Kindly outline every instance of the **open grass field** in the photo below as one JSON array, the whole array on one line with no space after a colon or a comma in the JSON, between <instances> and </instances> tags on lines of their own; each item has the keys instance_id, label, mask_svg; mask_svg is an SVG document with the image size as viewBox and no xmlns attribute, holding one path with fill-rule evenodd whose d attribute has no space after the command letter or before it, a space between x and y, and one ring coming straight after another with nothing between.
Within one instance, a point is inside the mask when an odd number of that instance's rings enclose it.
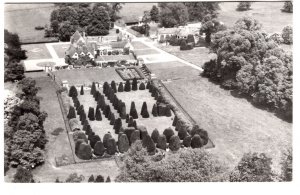
<instances>
[{"instance_id":1,"label":"open grass field","mask_svg":"<svg viewBox=\"0 0 300 195\"><path fill-rule=\"evenodd\" d=\"M103 83L106 81L111 82L113 79L115 82L119 82L123 81L122 79L115 70L114 68L108 67L107 68L99 69L80 69L66 70L62 70L54 72L54 73L61 81L66 80L68 81L70 86L78 84L83 85L81 84L91 85L93 81L94 82L99 82Z\"/></svg>"},{"instance_id":2,"label":"open grass field","mask_svg":"<svg viewBox=\"0 0 300 195\"><path fill-rule=\"evenodd\" d=\"M174 79L191 78L198 77L200 73L199 71L178 61L172 61L168 62L154 63L147 64L147 66L150 70L153 74L154 73L157 78L163 80L170 79Z\"/></svg>"},{"instance_id":3,"label":"open grass field","mask_svg":"<svg viewBox=\"0 0 300 195\"><path fill-rule=\"evenodd\" d=\"M60 58L64 58L65 56L65 52L69 47L70 44L68 43L62 43L58 44L53 44L51 45L55 51L58 57Z\"/></svg>"},{"instance_id":4,"label":"open grass field","mask_svg":"<svg viewBox=\"0 0 300 195\"><path fill-rule=\"evenodd\" d=\"M132 41L131 43L135 50L142 49L150 49L150 47L144 44L140 41Z\"/></svg>"},{"instance_id":5,"label":"open grass field","mask_svg":"<svg viewBox=\"0 0 300 195\"><path fill-rule=\"evenodd\" d=\"M28 58L26 60L44 59L47 59L52 58L52 57L49 52L45 44L31 44L27 45L22 45L22 49L23 49L27 51L26 54Z\"/></svg>"},{"instance_id":6,"label":"open grass field","mask_svg":"<svg viewBox=\"0 0 300 195\"><path fill-rule=\"evenodd\" d=\"M199 124L203 128L208 131L210 137L217 147L210 150L216 154L230 166L234 166L245 152L264 152L273 158L274 168L278 171L281 152L292 145L292 124L284 121L278 118L273 114L255 107L245 99L235 97L231 95L230 91L224 90L218 86L210 82L205 78L197 78L173 81L165 84L174 96L183 107Z\"/></svg>"},{"instance_id":7,"label":"open grass field","mask_svg":"<svg viewBox=\"0 0 300 195\"><path fill-rule=\"evenodd\" d=\"M136 49L138 50L134 50L135 55L137 56L144 55L159 54L161 53L154 49Z\"/></svg>"},{"instance_id":8,"label":"open grass field","mask_svg":"<svg viewBox=\"0 0 300 195\"><path fill-rule=\"evenodd\" d=\"M284 2L254 2L251 6L252 10L241 12L235 10L239 2L224 2L220 4L220 8L218 17L225 25L229 26L233 26L236 21L244 16L250 16L258 20L263 25L262 29L268 33L272 33L279 32L281 33L283 28L288 25L292 25L293 19L293 13L287 13L281 11L283 6Z\"/></svg>"},{"instance_id":9,"label":"open grass field","mask_svg":"<svg viewBox=\"0 0 300 195\"><path fill-rule=\"evenodd\" d=\"M119 15L120 17L125 16L131 16L133 15L138 16L142 16L144 15L144 11L150 11L153 5L155 5L158 3L143 3L136 2L132 3L124 3L126 4L122 5L122 9L120 11Z\"/></svg>"},{"instance_id":10,"label":"open grass field","mask_svg":"<svg viewBox=\"0 0 300 195\"><path fill-rule=\"evenodd\" d=\"M46 4L4 4L4 28L14 33L18 33L18 34L22 43L23 41L29 42L44 41L51 40L48 38L44 38L44 30L35 30L35 26L41 26L50 25L50 14L54 8L54 4Z\"/></svg>"},{"instance_id":11,"label":"open grass field","mask_svg":"<svg viewBox=\"0 0 300 195\"><path fill-rule=\"evenodd\" d=\"M200 67L202 67L204 63L215 57L215 54L211 53L209 53L209 49L205 47L195 47L194 49L190 50L180 50L179 46L174 46L162 44L156 44L157 47L175 56L184 60Z\"/></svg>"}]
</instances>

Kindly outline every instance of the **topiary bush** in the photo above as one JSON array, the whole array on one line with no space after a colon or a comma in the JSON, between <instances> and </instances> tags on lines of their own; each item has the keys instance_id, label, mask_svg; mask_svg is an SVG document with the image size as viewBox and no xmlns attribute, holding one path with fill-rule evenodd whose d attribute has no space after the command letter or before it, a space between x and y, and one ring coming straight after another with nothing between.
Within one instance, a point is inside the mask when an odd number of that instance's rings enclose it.
<instances>
[{"instance_id":1,"label":"topiary bush","mask_svg":"<svg viewBox=\"0 0 300 195\"><path fill-rule=\"evenodd\" d=\"M100 109L96 109L95 118L97 121L102 121L102 117Z\"/></svg>"},{"instance_id":2,"label":"topiary bush","mask_svg":"<svg viewBox=\"0 0 300 195\"><path fill-rule=\"evenodd\" d=\"M125 119L127 114L126 113L126 107L125 103L122 103L120 110L120 115L121 119Z\"/></svg>"},{"instance_id":3,"label":"topiary bush","mask_svg":"<svg viewBox=\"0 0 300 195\"><path fill-rule=\"evenodd\" d=\"M89 106L88 116L89 120L94 121L95 119L94 112L95 114L94 109L95 108L90 107Z\"/></svg>"},{"instance_id":4,"label":"topiary bush","mask_svg":"<svg viewBox=\"0 0 300 195\"><path fill-rule=\"evenodd\" d=\"M70 106L69 111L67 117L69 119L76 118L76 114L75 110L73 106Z\"/></svg>"},{"instance_id":5,"label":"topiary bush","mask_svg":"<svg viewBox=\"0 0 300 195\"><path fill-rule=\"evenodd\" d=\"M69 90L69 97L75 98L79 95L78 94L77 90L75 86L71 86Z\"/></svg>"},{"instance_id":6,"label":"topiary bush","mask_svg":"<svg viewBox=\"0 0 300 195\"><path fill-rule=\"evenodd\" d=\"M130 139L130 143L133 144L135 141L140 140L140 131L138 130L134 130L136 131L132 132Z\"/></svg>"},{"instance_id":7,"label":"topiary bush","mask_svg":"<svg viewBox=\"0 0 300 195\"><path fill-rule=\"evenodd\" d=\"M94 177L95 176L91 175L88 180L89 183L91 183L95 181Z\"/></svg>"},{"instance_id":8,"label":"topiary bush","mask_svg":"<svg viewBox=\"0 0 300 195\"><path fill-rule=\"evenodd\" d=\"M84 95L84 90L83 86L81 86L80 95Z\"/></svg>"},{"instance_id":9,"label":"topiary bush","mask_svg":"<svg viewBox=\"0 0 300 195\"><path fill-rule=\"evenodd\" d=\"M110 125L114 125L115 121L115 117L113 113L111 113L110 118Z\"/></svg>"},{"instance_id":10,"label":"topiary bush","mask_svg":"<svg viewBox=\"0 0 300 195\"><path fill-rule=\"evenodd\" d=\"M114 155L115 154L117 150L116 149L116 144L115 139L111 138L109 138L107 142L107 153L110 155Z\"/></svg>"},{"instance_id":11,"label":"topiary bush","mask_svg":"<svg viewBox=\"0 0 300 195\"><path fill-rule=\"evenodd\" d=\"M110 132L109 132L105 134L103 138L103 144L106 149L108 146L108 141L111 137L112 139L112 136Z\"/></svg>"},{"instance_id":12,"label":"topiary bush","mask_svg":"<svg viewBox=\"0 0 300 195\"><path fill-rule=\"evenodd\" d=\"M170 107L168 106L166 106L165 112L165 116L169 117L172 116Z\"/></svg>"},{"instance_id":13,"label":"topiary bush","mask_svg":"<svg viewBox=\"0 0 300 195\"><path fill-rule=\"evenodd\" d=\"M135 128L133 127L129 127L125 129L124 130L124 135L125 133L127 137L129 141L130 139L132 134L135 130Z\"/></svg>"},{"instance_id":14,"label":"topiary bush","mask_svg":"<svg viewBox=\"0 0 300 195\"><path fill-rule=\"evenodd\" d=\"M194 148L201 148L203 145L203 143L200 136L197 134L196 134L192 137L191 142L191 147Z\"/></svg>"},{"instance_id":15,"label":"topiary bush","mask_svg":"<svg viewBox=\"0 0 300 195\"><path fill-rule=\"evenodd\" d=\"M73 133L73 139L75 143L80 139L80 140L84 140L87 144L88 140L88 139L83 131L77 131Z\"/></svg>"},{"instance_id":16,"label":"topiary bush","mask_svg":"<svg viewBox=\"0 0 300 195\"><path fill-rule=\"evenodd\" d=\"M186 128L181 128L178 132L178 137L182 140L184 140L185 137L188 136L188 132L187 132Z\"/></svg>"},{"instance_id":17,"label":"topiary bush","mask_svg":"<svg viewBox=\"0 0 300 195\"><path fill-rule=\"evenodd\" d=\"M166 136L162 134L163 135L159 135L156 147L162 149L162 150L166 150L167 146L167 141Z\"/></svg>"},{"instance_id":18,"label":"topiary bush","mask_svg":"<svg viewBox=\"0 0 300 195\"><path fill-rule=\"evenodd\" d=\"M151 135L151 139L155 142L153 143L157 143L158 142L159 132L157 129L154 129Z\"/></svg>"},{"instance_id":19,"label":"topiary bush","mask_svg":"<svg viewBox=\"0 0 300 195\"><path fill-rule=\"evenodd\" d=\"M186 147L191 147L191 141L192 137L189 135L187 135L183 140L183 146Z\"/></svg>"},{"instance_id":20,"label":"topiary bush","mask_svg":"<svg viewBox=\"0 0 300 195\"><path fill-rule=\"evenodd\" d=\"M111 83L111 87L114 93L117 93L117 90L115 81L112 81Z\"/></svg>"},{"instance_id":21,"label":"topiary bush","mask_svg":"<svg viewBox=\"0 0 300 195\"><path fill-rule=\"evenodd\" d=\"M170 138L169 149L172 151L177 151L179 150L181 146L180 142L180 138L178 136L174 135Z\"/></svg>"},{"instance_id":22,"label":"topiary bush","mask_svg":"<svg viewBox=\"0 0 300 195\"><path fill-rule=\"evenodd\" d=\"M147 134L142 140L142 144L144 148L146 148L148 153L150 154L148 155L154 155L156 150L155 144L149 135Z\"/></svg>"},{"instance_id":23,"label":"topiary bush","mask_svg":"<svg viewBox=\"0 0 300 195\"><path fill-rule=\"evenodd\" d=\"M94 146L94 154L97 156L102 156L104 154L105 150L104 144L100 141L97 141L95 145Z\"/></svg>"},{"instance_id":24,"label":"topiary bush","mask_svg":"<svg viewBox=\"0 0 300 195\"><path fill-rule=\"evenodd\" d=\"M106 105L105 107L104 114L106 118L108 118L110 113L111 113L111 110L109 105Z\"/></svg>"},{"instance_id":25,"label":"topiary bush","mask_svg":"<svg viewBox=\"0 0 300 195\"><path fill-rule=\"evenodd\" d=\"M142 82L139 86L139 90L145 90L146 88L144 83Z\"/></svg>"},{"instance_id":26,"label":"topiary bush","mask_svg":"<svg viewBox=\"0 0 300 195\"><path fill-rule=\"evenodd\" d=\"M92 135L90 139L90 144L93 149L95 145L98 141L101 141L100 137L97 135Z\"/></svg>"},{"instance_id":27,"label":"topiary bush","mask_svg":"<svg viewBox=\"0 0 300 195\"><path fill-rule=\"evenodd\" d=\"M120 153L123 153L128 151L129 147L129 143L127 135L123 134L119 137L118 142L118 148Z\"/></svg>"},{"instance_id":28,"label":"topiary bush","mask_svg":"<svg viewBox=\"0 0 300 195\"><path fill-rule=\"evenodd\" d=\"M138 87L137 84L137 80L135 77L132 81L132 89L133 91L137 91Z\"/></svg>"},{"instance_id":29,"label":"topiary bush","mask_svg":"<svg viewBox=\"0 0 300 195\"><path fill-rule=\"evenodd\" d=\"M176 115L175 115L172 125L173 126L175 127L177 123L178 119ZM176 131L176 128L175 129Z\"/></svg>"},{"instance_id":30,"label":"topiary bush","mask_svg":"<svg viewBox=\"0 0 300 195\"><path fill-rule=\"evenodd\" d=\"M138 127L137 125L137 129L140 131L141 139L142 140L147 134L148 136L148 132L146 127L141 125L139 125Z\"/></svg>"},{"instance_id":31,"label":"topiary bush","mask_svg":"<svg viewBox=\"0 0 300 195\"><path fill-rule=\"evenodd\" d=\"M90 145L86 143L81 143L79 146L77 153L77 157L83 160L88 160L92 158L92 149Z\"/></svg>"},{"instance_id":32,"label":"topiary bush","mask_svg":"<svg viewBox=\"0 0 300 195\"><path fill-rule=\"evenodd\" d=\"M115 133L118 134L120 129L122 126L122 122L121 118L120 118L116 119L116 120L114 124L114 127L113 128L115 129Z\"/></svg>"},{"instance_id":33,"label":"topiary bush","mask_svg":"<svg viewBox=\"0 0 300 195\"><path fill-rule=\"evenodd\" d=\"M124 91L126 92L130 92L131 90L131 86L129 80L127 80L125 84Z\"/></svg>"},{"instance_id":34,"label":"topiary bush","mask_svg":"<svg viewBox=\"0 0 300 195\"><path fill-rule=\"evenodd\" d=\"M143 102L142 108L141 111L141 116L144 118L149 118L149 114L147 109L147 105L146 102Z\"/></svg>"},{"instance_id":35,"label":"topiary bush","mask_svg":"<svg viewBox=\"0 0 300 195\"><path fill-rule=\"evenodd\" d=\"M122 82L120 82L118 88L118 92L123 92L124 91L124 87Z\"/></svg>"},{"instance_id":36,"label":"topiary bush","mask_svg":"<svg viewBox=\"0 0 300 195\"><path fill-rule=\"evenodd\" d=\"M133 120L132 124L132 128L133 126L136 130L137 129L137 125L136 120Z\"/></svg>"},{"instance_id":37,"label":"topiary bush","mask_svg":"<svg viewBox=\"0 0 300 195\"><path fill-rule=\"evenodd\" d=\"M166 129L165 129L163 133L166 137L167 141L168 144L170 140L170 139L174 134L174 132L172 128L170 127Z\"/></svg>"},{"instance_id":38,"label":"topiary bush","mask_svg":"<svg viewBox=\"0 0 300 195\"><path fill-rule=\"evenodd\" d=\"M100 183L104 182L104 177L102 175L98 175L95 180L94 182L96 183Z\"/></svg>"},{"instance_id":39,"label":"topiary bush","mask_svg":"<svg viewBox=\"0 0 300 195\"><path fill-rule=\"evenodd\" d=\"M96 91L96 89L95 82L92 82L92 85L90 93L91 94L93 95Z\"/></svg>"},{"instance_id":40,"label":"topiary bush","mask_svg":"<svg viewBox=\"0 0 300 195\"><path fill-rule=\"evenodd\" d=\"M154 104L152 110L152 115L155 117L159 116L158 115L158 111L157 104Z\"/></svg>"},{"instance_id":41,"label":"topiary bush","mask_svg":"<svg viewBox=\"0 0 300 195\"><path fill-rule=\"evenodd\" d=\"M138 117L138 115L136 109L135 104L132 100L131 105L130 111L129 115L133 117L133 119L137 119Z\"/></svg>"},{"instance_id":42,"label":"topiary bush","mask_svg":"<svg viewBox=\"0 0 300 195\"><path fill-rule=\"evenodd\" d=\"M128 127L133 127L133 119L134 118L130 117L128 123Z\"/></svg>"}]
</instances>

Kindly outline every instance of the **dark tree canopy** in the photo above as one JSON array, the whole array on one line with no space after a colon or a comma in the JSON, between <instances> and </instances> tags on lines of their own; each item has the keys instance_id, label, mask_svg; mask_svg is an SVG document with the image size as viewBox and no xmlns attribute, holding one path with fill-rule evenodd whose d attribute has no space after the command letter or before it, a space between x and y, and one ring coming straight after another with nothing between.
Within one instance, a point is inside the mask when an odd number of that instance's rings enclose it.
<instances>
[{"instance_id":1,"label":"dark tree canopy","mask_svg":"<svg viewBox=\"0 0 300 195\"><path fill-rule=\"evenodd\" d=\"M215 16L217 15L217 11L221 8L219 8L219 3L217 2L185 2L187 3L183 3L187 6L189 17L189 21L202 21L205 16L209 14L210 15Z\"/></svg>"},{"instance_id":2,"label":"dark tree canopy","mask_svg":"<svg viewBox=\"0 0 300 195\"><path fill-rule=\"evenodd\" d=\"M157 6L155 5L154 4L150 11L151 20L155 22L158 22L159 20L159 10Z\"/></svg>"},{"instance_id":3,"label":"dark tree canopy","mask_svg":"<svg viewBox=\"0 0 300 195\"><path fill-rule=\"evenodd\" d=\"M284 4L282 10L283 12L292 13L293 13L293 2L291 1L288 1L284 2Z\"/></svg>"},{"instance_id":4,"label":"dark tree canopy","mask_svg":"<svg viewBox=\"0 0 300 195\"><path fill-rule=\"evenodd\" d=\"M164 27L169 28L181 25L185 25L188 21L189 19L189 15L187 7L183 4L185 3L158 3L158 6L160 10L160 24Z\"/></svg>"}]
</instances>

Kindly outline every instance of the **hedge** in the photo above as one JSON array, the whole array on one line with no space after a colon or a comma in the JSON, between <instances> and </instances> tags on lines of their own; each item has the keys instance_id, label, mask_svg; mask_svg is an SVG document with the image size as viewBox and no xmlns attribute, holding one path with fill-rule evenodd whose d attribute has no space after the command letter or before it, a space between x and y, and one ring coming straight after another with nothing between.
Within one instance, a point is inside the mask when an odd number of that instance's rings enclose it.
<instances>
[{"instance_id":1,"label":"hedge","mask_svg":"<svg viewBox=\"0 0 300 195\"><path fill-rule=\"evenodd\" d=\"M169 149L172 151L177 151L179 150L181 146L180 142L180 138L178 136L174 135L170 138Z\"/></svg>"},{"instance_id":2,"label":"hedge","mask_svg":"<svg viewBox=\"0 0 300 195\"><path fill-rule=\"evenodd\" d=\"M191 147L194 148L200 148L204 145L203 144L201 137L197 134L195 134L192 138L191 143Z\"/></svg>"},{"instance_id":3,"label":"hedge","mask_svg":"<svg viewBox=\"0 0 300 195\"><path fill-rule=\"evenodd\" d=\"M91 146L86 143L81 143L78 149L77 154L78 158L85 160L87 160L91 159L92 155L92 150Z\"/></svg>"},{"instance_id":4,"label":"hedge","mask_svg":"<svg viewBox=\"0 0 300 195\"><path fill-rule=\"evenodd\" d=\"M189 135L187 135L183 140L183 146L187 147L191 147L191 141L192 137Z\"/></svg>"},{"instance_id":5,"label":"hedge","mask_svg":"<svg viewBox=\"0 0 300 195\"><path fill-rule=\"evenodd\" d=\"M165 150L166 150L167 146L167 140L165 135L161 134L160 136L159 134L157 145L156 144L157 148L159 148Z\"/></svg>"},{"instance_id":6,"label":"hedge","mask_svg":"<svg viewBox=\"0 0 300 195\"><path fill-rule=\"evenodd\" d=\"M166 137L167 141L168 144L170 140L170 139L174 134L174 132L172 128L170 127L166 129L165 129L163 133Z\"/></svg>"}]
</instances>

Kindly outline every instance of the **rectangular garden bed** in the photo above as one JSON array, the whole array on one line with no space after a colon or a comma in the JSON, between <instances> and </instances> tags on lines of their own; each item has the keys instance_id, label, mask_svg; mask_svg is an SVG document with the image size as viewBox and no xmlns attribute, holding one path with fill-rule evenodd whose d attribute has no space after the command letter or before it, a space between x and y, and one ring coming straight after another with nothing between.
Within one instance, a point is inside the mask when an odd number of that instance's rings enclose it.
<instances>
[{"instance_id":1,"label":"rectangular garden bed","mask_svg":"<svg viewBox=\"0 0 300 195\"><path fill-rule=\"evenodd\" d=\"M146 77L143 74L138 68L134 67L129 67L127 68L117 68L115 69L116 71L122 79L126 81L127 80L133 80L135 78L139 80L143 79Z\"/></svg>"}]
</instances>

